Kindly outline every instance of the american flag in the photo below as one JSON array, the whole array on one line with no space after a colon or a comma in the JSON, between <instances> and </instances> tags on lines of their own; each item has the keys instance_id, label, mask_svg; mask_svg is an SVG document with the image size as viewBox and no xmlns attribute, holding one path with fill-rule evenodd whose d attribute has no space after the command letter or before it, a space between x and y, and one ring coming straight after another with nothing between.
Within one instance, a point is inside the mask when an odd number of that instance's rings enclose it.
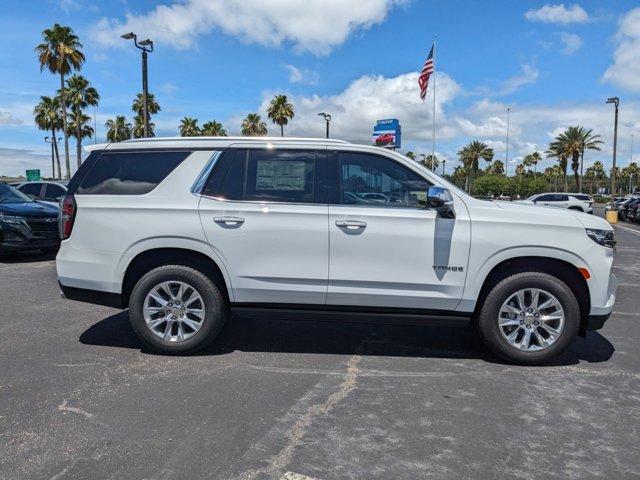
<instances>
[{"instance_id":1,"label":"american flag","mask_svg":"<svg viewBox=\"0 0 640 480\"><path fill-rule=\"evenodd\" d=\"M430 77L434 70L434 64L433 57L434 47L433 44L426 61L421 71L418 79L418 83L420 88L420 96L423 101L426 97L427 89Z\"/></svg>"}]
</instances>

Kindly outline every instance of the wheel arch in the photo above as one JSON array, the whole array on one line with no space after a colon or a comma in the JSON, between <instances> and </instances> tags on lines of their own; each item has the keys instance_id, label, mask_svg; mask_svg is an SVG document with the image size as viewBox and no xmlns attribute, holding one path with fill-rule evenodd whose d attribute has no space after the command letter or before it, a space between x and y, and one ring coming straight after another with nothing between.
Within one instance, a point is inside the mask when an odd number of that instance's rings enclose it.
<instances>
[{"instance_id":1,"label":"wheel arch","mask_svg":"<svg viewBox=\"0 0 640 480\"><path fill-rule=\"evenodd\" d=\"M479 292L473 315L476 319L490 290L505 278L517 273L530 272L537 272L550 274L560 279L571 289L577 300L580 310L580 335L584 337L586 333L589 314L591 307L591 302L588 284L577 266L566 260L551 257L533 256L519 256L506 259L496 264L485 277Z\"/></svg>"},{"instance_id":2,"label":"wheel arch","mask_svg":"<svg viewBox=\"0 0 640 480\"><path fill-rule=\"evenodd\" d=\"M122 305L128 306L131 293L138 280L147 272L157 267L165 265L181 265L195 268L209 277L220 289L224 298L227 302L232 301L233 295L226 269L213 258L199 250L181 247L153 247L139 252L129 261L124 271L122 285Z\"/></svg>"}]
</instances>

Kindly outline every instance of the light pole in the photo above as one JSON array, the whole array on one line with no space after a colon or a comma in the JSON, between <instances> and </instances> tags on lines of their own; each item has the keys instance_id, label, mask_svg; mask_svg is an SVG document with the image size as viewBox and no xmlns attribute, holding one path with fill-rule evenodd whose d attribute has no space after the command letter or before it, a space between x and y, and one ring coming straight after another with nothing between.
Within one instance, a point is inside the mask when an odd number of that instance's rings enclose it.
<instances>
[{"instance_id":1,"label":"light pole","mask_svg":"<svg viewBox=\"0 0 640 480\"><path fill-rule=\"evenodd\" d=\"M444 177L445 173L445 167L446 159L443 159L442 162L442 177Z\"/></svg>"},{"instance_id":2,"label":"light pole","mask_svg":"<svg viewBox=\"0 0 640 480\"><path fill-rule=\"evenodd\" d=\"M508 176L508 172L509 150L509 139L510 117L510 107L508 107L507 110L507 126L506 143L506 147L505 168L505 176L509 177Z\"/></svg>"},{"instance_id":3,"label":"light pole","mask_svg":"<svg viewBox=\"0 0 640 480\"><path fill-rule=\"evenodd\" d=\"M57 140L58 139L51 138L47 135L44 139L45 142L51 144L51 153L52 173L52 179L54 180L56 179L55 172L54 151L54 144Z\"/></svg>"},{"instance_id":4,"label":"light pole","mask_svg":"<svg viewBox=\"0 0 640 480\"><path fill-rule=\"evenodd\" d=\"M324 112L320 112L322 113L318 113L318 115L323 117L326 123L326 137L328 140L329 136L329 126L331 119L331 115Z\"/></svg>"},{"instance_id":5,"label":"light pole","mask_svg":"<svg viewBox=\"0 0 640 480\"><path fill-rule=\"evenodd\" d=\"M142 76L143 98L143 135L145 138L149 136L149 122L148 99L147 61L147 54L153 52L153 41L146 39L140 42L137 41L137 35L132 32L121 35L122 38L126 40L133 40L136 47L142 51Z\"/></svg>"},{"instance_id":6,"label":"light pole","mask_svg":"<svg viewBox=\"0 0 640 480\"><path fill-rule=\"evenodd\" d=\"M611 207L613 212L613 208L615 197L616 173L616 165L617 143L618 116L619 102L619 97L612 97L607 99L606 104L614 104L615 109L614 130L613 153L612 165L611 178Z\"/></svg>"}]
</instances>

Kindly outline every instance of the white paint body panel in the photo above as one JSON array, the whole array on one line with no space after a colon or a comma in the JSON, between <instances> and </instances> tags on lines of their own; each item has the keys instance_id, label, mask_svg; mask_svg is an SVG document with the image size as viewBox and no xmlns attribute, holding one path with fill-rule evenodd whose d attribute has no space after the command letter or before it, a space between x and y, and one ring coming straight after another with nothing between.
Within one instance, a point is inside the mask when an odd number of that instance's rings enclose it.
<instances>
[{"instance_id":1,"label":"white paint body panel","mask_svg":"<svg viewBox=\"0 0 640 480\"><path fill-rule=\"evenodd\" d=\"M560 259L590 272L588 283L592 315L602 315L611 312L615 298L616 279L610 274L614 251L598 245L586 236L585 228L612 229L603 219L573 211L511 203L500 203L476 200L422 166L397 153L369 146L357 146L335 141L304 139L213 139L201 138L122 142L105 148L200 148L177 167L160 185L146 195L76 195L77 214L71 238L63 241L56 261L59 281L68 286L120 294L126 268L137 254L153 248L184 248L205 254L221 268L232 302L281 303L434 309L473 312L485 278L496 265L511 258L530 256ZM432 184L449 188L454 198L455 220L439 219L434 211L393 208L223 201L195 195L189 190L214 151L240 142L250 145L281 147L299 145L312 148L367 152L388 157L425 177ZM366 228L360 234L346 234L334 221L346 219L366 222ZM239 228L223 228L213 219L222 216L240 216L245 221ZM437 271L433 266L462 267L463 271Z\"/></svg>"}]
</instances>

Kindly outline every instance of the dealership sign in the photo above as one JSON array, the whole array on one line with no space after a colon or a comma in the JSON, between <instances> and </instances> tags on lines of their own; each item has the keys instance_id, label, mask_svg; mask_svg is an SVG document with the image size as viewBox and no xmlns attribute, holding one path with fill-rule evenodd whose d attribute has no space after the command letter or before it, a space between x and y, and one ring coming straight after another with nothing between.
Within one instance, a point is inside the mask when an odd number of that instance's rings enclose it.
<instances>
[{"instance_id":1,"label":"dealership sign","mask_svg":"<svg viewBox=\"0 0 640 480\"><path fill-rule=\"evenodd\" d=\"M401 148L401 127L397 119L385 119L383 120L377 120L375 127L374 125L372 143L374 145L386 148Z\"/></svg>"}]
</instances>

